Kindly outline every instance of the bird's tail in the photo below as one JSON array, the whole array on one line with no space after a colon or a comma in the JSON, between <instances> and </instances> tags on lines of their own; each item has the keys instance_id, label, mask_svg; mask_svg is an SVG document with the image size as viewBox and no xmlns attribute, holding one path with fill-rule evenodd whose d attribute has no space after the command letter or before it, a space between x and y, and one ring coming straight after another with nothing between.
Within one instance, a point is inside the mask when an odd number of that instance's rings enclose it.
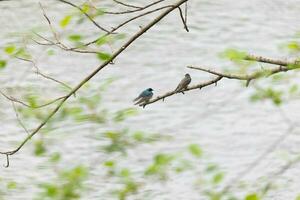
<instances>
[{"instance_id":1,"label":"bird's tail","mask_svg":"<svg viewBox=\"0 0 300 200\"><path fill-rule=\"evenodd\" d=\"M139 98L140 100L140 96L136 97L133 101L134 102L138 100Z\"/></svg>"},{"instance_id":2,"label":"bird's tail","mask_svg":"<svg viewBox=\"0 0 300 200\"><path fill-rule=\"evenodd\" d=\"M180 85L178 85L175 89L174 91L177 92L181 91L180 90Z\"/></svg>"}]
</instances>

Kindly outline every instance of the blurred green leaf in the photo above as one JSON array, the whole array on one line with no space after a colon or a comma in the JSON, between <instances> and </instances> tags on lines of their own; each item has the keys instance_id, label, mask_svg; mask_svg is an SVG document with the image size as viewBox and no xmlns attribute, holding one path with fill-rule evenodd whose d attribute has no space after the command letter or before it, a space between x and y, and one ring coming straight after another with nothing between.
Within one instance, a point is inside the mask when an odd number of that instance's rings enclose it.
<instances>
[{"instance_id":1,"label":"blurred green leaf","mask_svg":"<svg viewBox=\"0 0 300 200\"><path fill-rule=\"evenodd\" d=\"M290 86L289 91L290 94L296 94L294 93L298 92L299 88L297 84L293 84L295 85Z\"/></svg>"},{"instance_id":2,"label":"blurred green leaf","mask_svg":"<svg viewBox=\"0 0 300 200\"><path fill-rule=\"evenodd\" d=\"M166 154L164 154L160 153L162 154L157 154L154 158L156 164L161 165L166 165L170 163L173 159L174 157L170 155Z\"/></svg>"},{"instance_id":3,"label":"blurred green leaf","mask_svg":"<svg viewBox=\"0 0 300 200\"><path fill-rule=\"evenodd\" d=\"M14 54L17 58L18 57L26 59L30 59L31 57L31 55L27 52L25 48L19 48L19 50L18 48Z\"/></svg>"},{"instance_id":4,"label":"blurred green leaf","mask_svg":"<svg viewBox=\"0 0 300 200\"><path fill-rule=\"evenodd\" d=\"M90 5L86 3L84 3L81 8L84 13L88 13L90 9Z\"/></svg>"},{"instance_id":5,"label":"blurred green leaf","mask_svg":"<svg viewBox=\"0 0 300 200\"><path fill-rule=\"evenodd\" d=\"M107 167L111 168L115 167L115 161L110 160L105 162L104 161L104 166Z\"/></svg>"},{"instance_id":6,"label":"blurred green leaf","mask_svg":"<svg viewBox=\"0 0 300 200\"><path fill-rule=\"evenodd\" d=\"M10 46L6 46L4 49L5 52L10 55L14 53L16 49L17 48L13 45L8 45Z\"/></svg>"},{"instance_id":7,"label":"blurred green leaf","mask_svg":"<svg viewBox=\"0 0 300 200\"><path fill-rule=\"evenodd\" d=\"M50 56L54 55L55 53L56 52L52 49L48 49L50 50L47 50L47 54Z\"/></svg>"},{"instance_id":8,"label":"blurred green leaf","mask_svg":"<svg viewBox=\"0 0 300 200\"><path fill-rule=\"evenodd\" d=\"M222 181L224 177L224 173L220 172L221 173L217 173L215 176L214 174L213 181L214 184L219 184L221 181L222 183Z\"/></svg>"},{"instance_id":9,"label":"blurred green leaf","mask_svg":"<svg viewBox=\"0 0 300 200\"><path fill-rule=\"evenodd\" d=\"M11 181L7 183L7 189L16 189L17 185L17 183L13 181Z\"/></svg>"},{"instance_id":10,"label":"blurred green leaf","mask_svg":"<svg viewBox=\"0 0 300 200\"><path fill-rule=\"evenodd\" d=\"M287 46L287 47L290 51L295 52L300 50L300 46L298 42L294 41L292 41L288 43Z\"/></svg>"},{"instance_id":11,"label":"blurred green leaf","mask_svg":"<svg viewBox=\"0 0 300 200\"><path fill-rule=\"evenodd\" d=\"M262 100L267 99L268 99L272 100L275 105L280 106L278 105L282 104L282 100L283 92L278 90L272 89L274 88L269 88L263 89L259 88L251 97L251 100L254 101Z\"/></svg>"},{"instance_id":12,"label":"blurred green leaf","mask_svg":"<svg viewBox=\"0 0 300 200\"><path fill-rule=\"evenodd\" d=\"M70 21L71 23L72 16L70 15L68 15L64 17L60 22L60 26L63 28L64 28L69 25Z\"/></svg>"},{"instance_id":13,"label":"blurred green leaf","mask_svg":"<svg viewBox=\"0 0 300 200\"><path fill-rule=\"evenodd\" d=\"M203 153L202 150L199 145L195 144L190 144L188 147L189 152L194 156L197 157L201 157Z\"/></svg>"},{"instance_id":14,"label":"blurred green leaf","mask_svg":"<svg viewBox=\"0 0 300 200\"><path fill-rule=\"evenodd\" d=\"M54 162L52 163L58 162L61 158L61 157L60 153L56 152L57 153L53 153L50 157L50 162Z\"/></svg>"},{"instance_id":15,"label":"blurred green leaf","mask_svg":"<svg viewBox=\"0 0 300 200\"><path fill-rule=\"evenodd\" d=\"M111 54L102 52L98 52L97 55L97 57L99 60L106 61L111 59Z\"/></svg>"},{"instance_id":16,"label":"blurred green leaf","mask_svg":"<svg viewBox=\"0 0 300 200\"><path fill-rule=\"evenodd\" d=\"M98 46L104 45L105 44L111 41L112 40L112 36L110 35L106 35L99 37L96 43Z\"/></svg>"},{"instance_id":17,"label":"blurred green leaf","mask_svg":"<svg viewBox=\"0 0 300 200\"><path fill-rule=\"evenodd\" d=\"M260 200L260 198L257 194L253 193L254 194L248 194L245 198L245 200Z\"/></svg>"},{"instance_id":18,"label":"blurred green leaf","mask_svg":"<svg viewBox=\"0 0 300 200\"><path fill-rule=\"evenodd\" d=\"M226 49L221 55L221 57L231 60L235 61L244 60L246 58L247 54L246 52L238 51L239 50L228 48L230 49Z\"/></svg>"},{"instance_id":19,"label":"blurred green leaf","mask_svg":"<svg viewBox=\"0 0 300 200\"><path fill-rule=\"evenodd\" d=\"M74 42L78 42L82 40L83 38L81 35L77 34L71 34L73 35L69 35L68 38L70 41Z\"/></svg>"},{"instance_id":20,"label":"blurred green leaf","mask_svg":"<svg viewBox=\"0 0 300 200\"><path fill-rule=\"evenodd\" d=\"M210 172L208 173L215 172L217 169L218 171L218 166L215 164L209 164L206 169L206 172Z\"/></svg>"},{"instance_id":21,"label":"blurred green leaf","mask_svg":"<svg viewBox=\"0 0 300 200\"><path fill-rule=\"evenodd\" d=\"M126 168L122 169L120 172L120 176L125 177L123 178L128 178L131 174L130 170Z\"/></svg>"},{"instance_id":22,"label":"blurred green leaf","mask_svg":"<svg viewBox=\"0 0 300 200\"><path fill-rule=\"evenodd\" d=\"M36 156L40 156L44 154L46 152L46 148L44 143L43 140L37 140L35 143L35 148L34 152Z\"/></svg>"},{"instance_id":23,"label":"blurred green leaf","mask_svg":"<svg viewBox=\"0 0 300 200\"><path fill-rule=\"evenodd\" d=\"M119 122L123 121L128 117L137 115L138 112L137 109L133 108L128 108L121 110L117 111L114 115L115 115L113 119L115 122Z\"/></svg>"},{"instance_id":24,"label":"blurred green leaf","mask_svg":"<svg viewBox=\"0 0 300 200\"><path fill-rule=\"evenodd\" d=\"M0 69L2 69L6 67L7 63L7 61L5 60L0 60Z\"/></svg>"}]
</instances>

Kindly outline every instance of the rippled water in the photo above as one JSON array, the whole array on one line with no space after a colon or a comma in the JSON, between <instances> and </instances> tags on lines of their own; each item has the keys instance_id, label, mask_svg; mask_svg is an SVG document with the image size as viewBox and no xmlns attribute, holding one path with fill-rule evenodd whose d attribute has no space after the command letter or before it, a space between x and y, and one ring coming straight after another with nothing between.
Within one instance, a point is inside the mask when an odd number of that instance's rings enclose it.
<instances>
[{"instance_id":1,"label":"rippled water","mask_svg":"<svg viewBox=\"0 0 300 200\"><path fill-rule=\"evenodd\" d=\"M132 99L144 88L151 87L155 89L155 94L161 94L174 88L183 75L187 72L192 73L193 83L207 80L211 77L201 72L189 70L184 66L191 65L207 66L220 70L232 64L219 58L219 53L230 47L246 50L254 54L284 59L289 57L277 47L290 40L299 29L300 0L270 0L262 1L256 0L248 1L220 0L216 1L198 0L191 0L189 4L189 20L190 34L184 31L177 12L170 15L139 39L126 51L116 59L116 64L105 69L92 80L93 84L101 84L108 76L118 78L103 95L104 106L112 110L116 110L132 106ZM134 130L144 130L150 132L158 132L165 135L172 136L172 140L142 145L128 152L128 160L120 161L135 166L135 171L140 171L151 162L153 154L157 152L177 152L191 143L199 143L212 162L218 163L226 174L226 181L229 181L246 168L256 159L279 137L287 131L288 126L282 115L282 111L289 118L296 122L300 116L298 101L291 101L279 109L269 102L253 103L249 102L249 95L252 90L243 88L236 81L224 80L216 87L209 87L199 91L192 91L185 95L179 95L168 98L165 102L158 102L140 110L140 114L136 117L131 118L120 125L125 127L129 126ZM92 136L106 128L94 124L65 122L50 135L51 151L62 151L63 159L60 165L67 168L82 163L89 165L101 163L105 155L99 151L99 143ZM9 193L8 199L32 199L37 189L34 185L44 180L48 180L55 175L45 164L46 158L37 158L32 155L33 143L28 143L20 152L11 158L11 168L1 168L0 175L7 180L14 180L25 188ZM59 79L74 85L93 70L99 62L91 56L62 52L51 57L46 56L39 46L35 46L31 49L42 70ZM0 2L1 18L1 46L15 39L7 36L14 32L27 31L35 27L47 27L36 1L23 1ZM0 73L1 88L20 87L30 86L39 88L45 96L53 97L58 95L57 85L32 74L30 65L16 61ZM293 132L244 179L255 185L259 183L259 178L276 171L285 163L281 152L298 153L300 141L297 126ZM188 174L167 182L162 188L160 183L151 187L155 194L154 199L206 199L193 189L192 182L194 174ZM17 124L10 103L1 98L1 129L0 146L1 150L15 147L26 134ZM268 199L294 199L299 192L299 169L297 165L279 177L280 189L270 193ZM89 190L84 195L83 199L109 199L111 196L103 196L112 183L103 179L104 172L95 167L87 183ZM68 6L48 1L42 1L50 18L59 21L68 9L72 10ZM92 35L97 34L97 30L91 25L79 28L78 32L85 31ZM115 19L111 17L100 20L104 25L117 24L122 18ZM123 30L129 34L140 29L134 23ZM154 16L149 16L137 23L141 25L151 20ZM30 125L35 126L33 121Z\"/></svg>"}]
</instances>

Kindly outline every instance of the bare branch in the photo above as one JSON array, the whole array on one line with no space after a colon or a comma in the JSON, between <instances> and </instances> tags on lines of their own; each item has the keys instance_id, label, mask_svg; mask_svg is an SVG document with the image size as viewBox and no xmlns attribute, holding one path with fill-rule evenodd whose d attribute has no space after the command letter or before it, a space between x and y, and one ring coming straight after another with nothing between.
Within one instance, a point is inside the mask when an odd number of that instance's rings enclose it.
<instances>
[{"instance_id":1,"label":"bare branch","mask_svg":"<svg viewBox=\"0 0 300 200\"><path fill-rule=\"evenodd\" d=\"M180 15L180 17L186 31L189 32L189 31L186 21L186 17L184 17L182 10L179 6L178 8Z\"/></svg>"},{"instance_id":2,"label":"bare branch","mask_svg":"<svg viewBox=\"0 0 300 200\"><path fill-rule=\"evenodd\" d=\"M145 106L156 102L160 100L163 100L168 97L176 94L188 91L197 89L201 89L210 85L216 84L216 83L222 79L222 76L218 76L218 77L209 81L202 83L200 83L196 85L188 87L185 89L181 91L176 91L174 90L166 93L160 96L158 96L154 99L153 99L146 103L140 104L140 106L145 107Z\"/></svg>"},{"instance_id":3,"label":"bare branch","mask_svg":"<svg viewBox=\"0 0 300 200\"><path fill-rule=\"evenodd\" d=\"M156 1L147 5L143 7L138 8L133 10L129 10L125 11L117 12L104 11L105 14L114 14L112 15L125 14L132 13L142 11L153 6L162 2L166 0L159 0L157 1Z\"/></svg>"},{"instance_id":4,"label":"bare branch","mask_svg":"<svg viewBox=\"0 0 300 200\"><path fill-rule=\"evenodd\" d=\"M286 61L272 59L259 56L250 55L246 55L248 56L245 56L244 60L255 61L265 63L277 65L284 66L286 67L289 66L299 65L300 64L299 61L290 62Z\"/></svg>"},{"instance_id":5,"label":"bare branch","mask_svg":"<svg viewBox=\"0 0 300 200\"><path fill-rule=\"evenodd\" d=\"M54 78L44 74L45 73L42 73L36 64L33 60L23 58L15 56L15 58L16 58L23 61L32 63L32 64L36 70L36 74L40 75L45 78L49 80L51 80L62 85L63 86L71 90L72 90L72 87L71 87L65 83Z\"/></svg>"},{"instance_id":6,"label":"bare branch","mask_svg":"<svg viewBox=\"0 0 300 200\"><path fill-rule=\"evenodd\" d=\"M8 168L10 164L9 159L9 155L8 154L4 154L6 155L6 164L3 166L6 168Z\"/></svg>"},{"instance_id":7,"label":"bare branch","mask_svg":"<svg viewBox=\"0 0 300 200\"><path fill-rule=\"evenodd\" d=\"M112 0L116 3L127 7L141 9L142 7L137 6L125 3L122 2L117 0Z\"/></svg>"},{"instance_id":8,"label":"bare branch","mask_svg":"<svg viewBox=\"0 0 300 200\"><path fill-rule=\"evenodd\" d=\"M0 90L0 94L4 97L10 101L21 104L22 105L26 107L27 107L31 108L36 109L40 108L45 107L54 103L66 97L66 96L59 97L46 103L41 105L35 106L34 107L26 103L11 96L6 95L5 93Z\"/></svg>"},{"instance_id":9,"label":"bare branch","mask_svg":"<svg viewBox=\"0 0 300 200\"><path fill-rule=\"evenodd\" d=\"M24 124L23 123L19 116L17 109L15 105L15 102L13 101L11 101L13 107L17 120L20 125L28 135L30 134L28 130Z\"/></svg>"},{"instance_id":10,"label":"bare branch","mask_svg":"<svg viewBox=\"0 0 300 200\"><path fill-rule=\"evenodd\" d=\"M103 31L107 33L110 33L110 31L101 26L95 21L94 21L90 15L86 13L83 9L76 5L68 1L64 0L57 0L59 1L69 5L77 9L87 17L96 27Z\"/></svg>"},{"instance_id":11,"label":"bare branch","mask_svg":"<svg viewBox=\"0 0 300 200\"><path fill-rule=\"evenodd\" d=\"M123 22L117 26L118 27L113 28L111 32L115 32L116 31L127 24L137 19L150 14L164 9L174 7L171 5L167 5L169 6L165 6L152 10L149 11L138 15L131 18ZM75 50L81 47L85 47L95 43L100 39L98 38L90 42L86 42L88 43L82 45L78 47L70 48L71 51ZM105 37L109 35L110 34L106 34L101 37Z\"/></svg>"}]
</instances>

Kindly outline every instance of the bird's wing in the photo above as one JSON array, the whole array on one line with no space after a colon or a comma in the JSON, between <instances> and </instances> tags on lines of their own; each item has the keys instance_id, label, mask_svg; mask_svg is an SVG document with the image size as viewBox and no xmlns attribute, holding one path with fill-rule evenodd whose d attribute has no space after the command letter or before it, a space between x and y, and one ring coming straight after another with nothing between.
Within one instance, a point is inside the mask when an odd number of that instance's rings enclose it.
<instances>
[{"instance_id":1,"label":"bird's wing","mask_svg":"<svg viewBox=\"0 0 300 200\"><path fill-rule=\"evenodd\" d=\"M139 101L134 104L136 105L146 103L152 98L153 94L150 95L146 97L142 97Z\"/></svg>"},{"instance_id":2,"label":"bird's wing","mask_svg":"<svg viewBox=\"0 0 300 200\"><path fill-rule=\"evenodd\" d=\"M136 101L145 96L146 96L146 91L144 91L140 93L138 97L137 97L132 101Z\"/></svg>"},{"instance_id":3,"label":"bird's wing","mask_svg":"<svg viewBox=\"0 0 300 200\"><path fill-rule=\"evenodd\" d=\"M140 99L133 105L137 105L145 101L145 98L144 97L140 97Z\"/></svg>"},{"instance_id":4,"label":"bird's wing","mask_svg":"<svg viewBox=\"0 0 300 200\"><path fill-rule=\"evenodd\" d=\"M179 91L184 88L186 80L186 78L183 78L178 85L175 90L175 91Z\"/></svg>"}]
</instances>

